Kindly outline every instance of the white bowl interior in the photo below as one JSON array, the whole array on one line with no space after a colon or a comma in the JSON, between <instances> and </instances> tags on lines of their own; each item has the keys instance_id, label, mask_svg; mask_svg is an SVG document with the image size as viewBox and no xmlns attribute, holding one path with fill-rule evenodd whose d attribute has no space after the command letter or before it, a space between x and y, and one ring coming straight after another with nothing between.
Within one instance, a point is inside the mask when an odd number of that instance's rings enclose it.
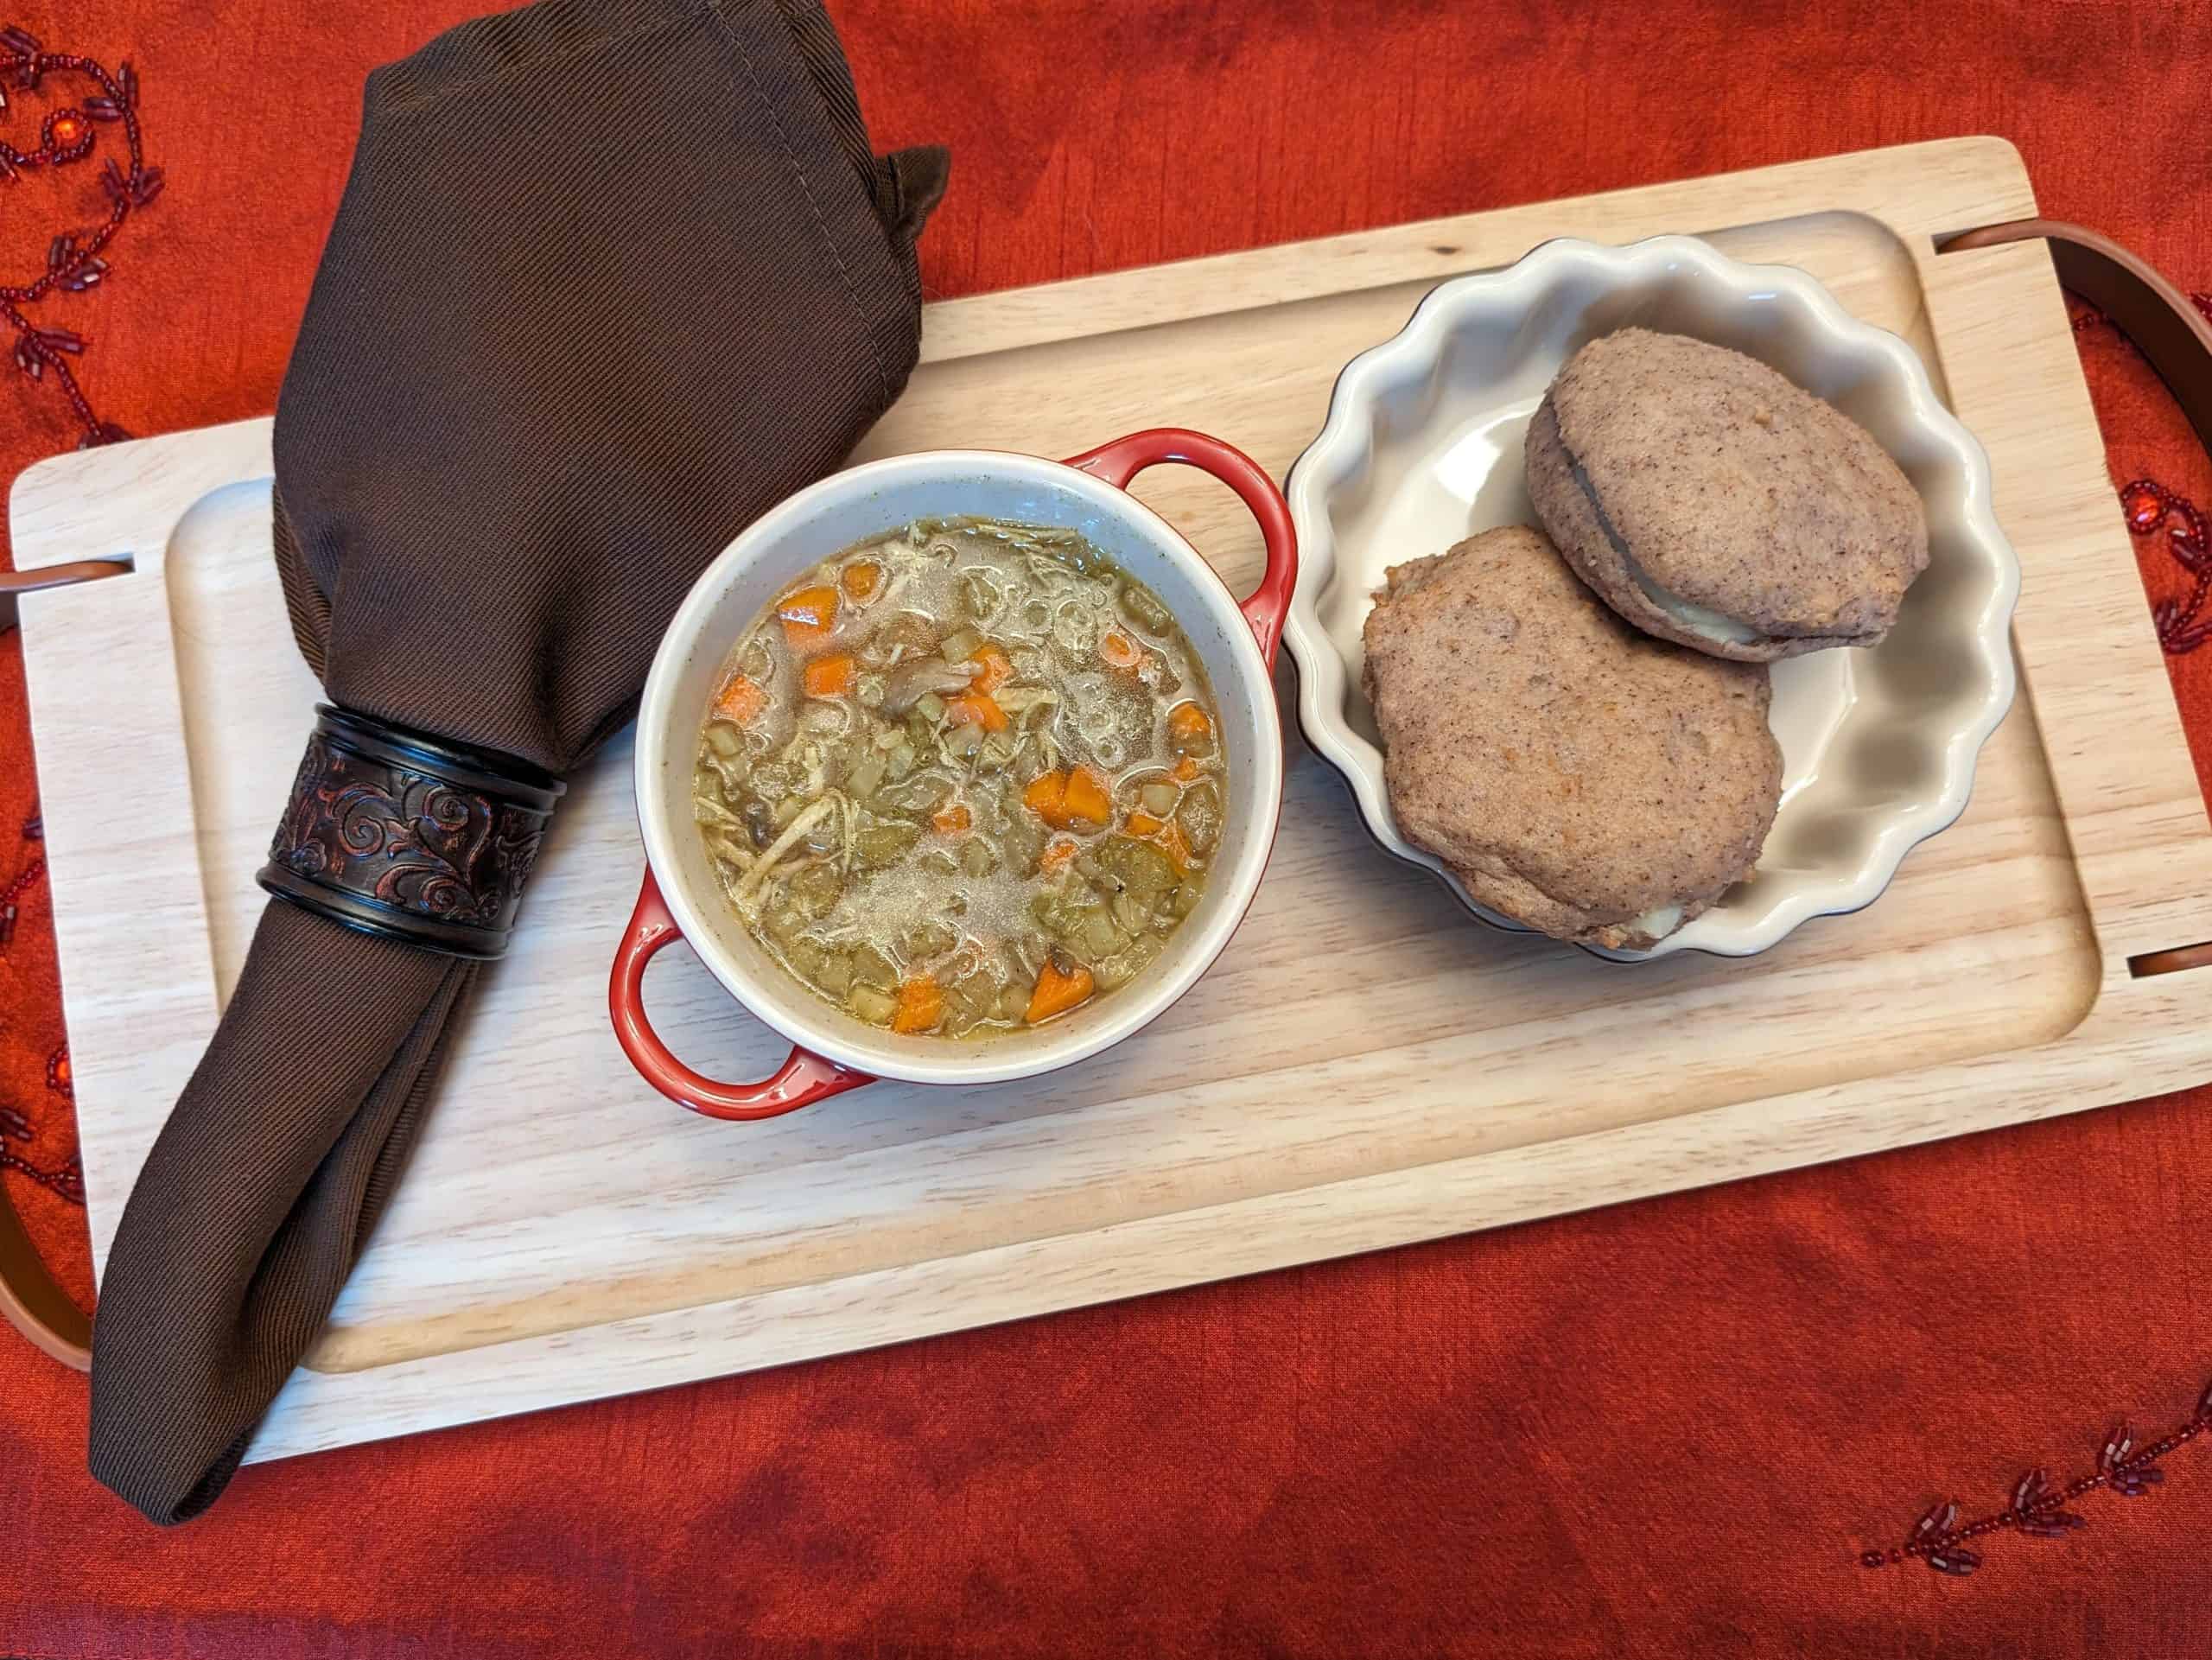
<instances>
[{"instance_id":1,"label":"white bowl interior","mask_svg":"<svg viewBox=\"0 0 2212 1660\"><path fill-rule=\"evenodd\" d=\"M1379 737L1360 685L1363 626L1388 565L1441 550L1480 529L1536 522L1525 486L1522 445L1528 423L1560 366L1586 341L1632 325L1696 336L1758 357L1864 425L1897 461L1924 500L1931 538L1929 569L1910 589L1896 627L1878 647L1821 652L1774 665L1771 722L1784 755L1783 801L1755 874L1646 957L1687 948L1741 955L1765 948L1808 916L1858 908L1878 894L1909 847L1951 822L1966 804L1975 754L2011 701L2013 677L2006 629L2018 585L2017 563L1989 511L1986 457L1939 402L1918 358L1897 337L1857 321L1803 272L1738 264L1693 239L1664 238L1618 250L1573 242L1548 244L1508 270L1458 279L1433 291L1400 335L1353 361L1338 384L1325 429L1294 469L1289 488L1305 567L1288 634L1301 670L1301 712L1309 736L1345 776L1371 829L1387 849L1435 870L1486 920L1518 927L1476 904L1435 859L1398 836L1382 784Z\"/></svg>"},{"instance_id":2,"label":"white bowl interior","mask_svg":"<svg viewBox=\"0 0 2212 1660\"><path fill-rule=\"evenodd\" d=\"M1269 674L1235 600L1188 542L1135 498L1074 468L1034 457L982 451L936 451L891 458L835 474L787 500L753 525L707 569L677 611L653 665L640 705L635 766L641 829L651 865L686 938L727 989L792 1041L876 1075L926 1083L979 1083L1039 1072L1080 1059L1131 1034L1176 1000L1217 956L1249 905L1273 840L1281 794L1281 728ZM855 543L927 517L971 515L1077 530L1166 603L1204 662L1220 715L1227 771L1226 824L1200 906L1173 935L1161 957L1138 980L1038 1030L959 1040L899 1037L861 1021L800 985L753 938L721 898L693 819L690 791L699 728L727 652L798 573Z\"/></svg>"}]
</instances>

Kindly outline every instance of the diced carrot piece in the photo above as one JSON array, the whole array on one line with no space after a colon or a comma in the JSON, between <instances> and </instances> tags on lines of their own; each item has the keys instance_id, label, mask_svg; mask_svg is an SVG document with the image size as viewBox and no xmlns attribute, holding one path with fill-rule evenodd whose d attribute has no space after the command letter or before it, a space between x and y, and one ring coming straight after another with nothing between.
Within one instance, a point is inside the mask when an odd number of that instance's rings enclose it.
<instances>
[{"instance_id":1,"label":"diced carrot piece","mask_svg":"<svg viewBox=\"0 0 2212 1660\"><path fill-rule=\"evenodd\" d=\"M1140 811L1130 814L1125 822L1125 829L1130 836L1154 842L1166 852L1179 871L1187 868L1192 855L1178 822L1173 819L1162 820Z\"/></svg>"},{"instance_id":2,"label":"diced carrot piece","mask_svg":"<svg viewBox=\"0 0 2212 1660\"><path fill-rule=\"evenodd\" d=\"M880 582L880 568L874 562L861 561L845 567L841 573L840 584L847 596L856 602L864 602L874 594Z\"/></svg>"},{"instance_id":3,"label":"diced carrot piece","mask_svg":"<svg viewBox=\"0 0 2212 1660\"><path fill-rule=\"evenodd\" d=\"M1071 972L1062 972L1054 954L1048 957L1041 969L1024 1016L1028 1023L1036 1025L1081 1005L1092 995L1095 983L1091 970L1080 964L1071 962Z\"/></svg>"},{"instance_id":4,"label":"diced carrot piece","mask_svg":"<svg viewBox=\"0 0 2212 1660\"><path fill-rule=\"evenodd\" d=\"M812 660L804 667L802 677L805 694L810 697L829 699L842 696L853 690L855 680L855 661L850 653L839 652Z\"/></svg>"},{"instance_id":5,"label":"diced carrot piece","mask_svg":"<svg viewBox=\"0 0 2212 1660\"><path fill-rule=\"evenodd\" d=\"M787 646L796 652L818 649L826 641L835 624L839 601L838 589L824 585L799 589L787 595L779 602L777 614L781 621Z\"/></svg>"},{"instance_id":6,"label":"diced carrot piece","mask_svg":"<svg viewBox=\"0 0 2212 1660\"><path fill-rule=\"evenodd\" d=\"M1172 776L1177 782L1188 784L1197 779L1199 773L1199 769L1195 760L1188 755L1179 757L1173 771Z\"/></svg>"},{"instance_id":7,"label":"diced carrot piece","mask_svg":"<svg viewBox=\"0 0 2212 1660\"><path fill-rule=\"evenodd\" d=\"M1068 783L1067 773L1056 770L1040 774L1025 788L1022 798L1024 804L1055 829L1065 829L1068 822L1065 812L1065 798Z\"/></svg>"},{"instance_id":8,"label":"diced carrot piece","mask_svg":"<svg viewBox=\"0 0 2212 1660\"><path fill-rule=\"evenodd\" d=\"M1073 838L1061 835L1053 838L1040 855L1039 862L1040 874L1049 875L1056 873L1066 866L1076 855L1078 845Z\"/></svg>"},{"instance_id":9,"label":"diced carrot piece","mask_svg":"<svg viewBox=\"0 0 2212 1660\"><path fill-rule=\"evenodd\" d=\"M747 723L760 713L766 704L766 693L758 684L742 674L734 674L719 692L714 703L714 712L718 718L741 725Z\"/></svg>"},{"instance_id":10,"label":"diced carrot piece","mask_svg":"<svg viewBox=\"0 0 2212 1660\"><path fill-rule=\"evenodd\" d=\"M1023 803L1055 829L1066 830L1080 821L1103 825L1110 820L1112 811L1103 780L1089 767L1078 767L1070 773L1055 771L1039 775L1024 790Z\"/></svg>"},{"instance_id":11,"label":"diced carrot piece","mask_svg":"<svg viewBox=\"0 0 2212 1660\"><path fill-rule=\"evenodd\" d=\"M971 690L988 696L1012 675L1012 665L1007 652L996 644L987 642L969 656L968 660L980 665L981 671L970 681Z\"/></svg>"},{"instance_id":12,"label":"diced carrot piece","mask_svg":"<svg viewBox=\"0 0 2212 1660\"><path fill-rule=\"evenodd\" d=\"M1104 781L1090 767L1077 767L1069 774L1062 798L1062 808L1070 823L1081 820L1101 825L1109 822L1112 815L1112 807Z\"/></svg>"},{"instance_id":13,"label":"diced carrot piece","mask_svg":"<svg viewBox=\"0 0 2212 1660\"><path fill-rule=\"evenodd\" d=\"M1175 705L1168 713L1167 722L1170 736L1179 742L1186 742L1206 736L1212 731L1212 722L1203 709L1194 702L1186 700Z\"/></svg>"},{"instance_id":14,"label":"diced carrot piece","mask_svg":"<svg viewBox=\"0 0 2212 1660\"><path fill-rule=\"evenodd\" d=\"M1099 647L1100 658L1109 668L1123 671L1135 670L1143 661L1143 650L1133 639L1118 630L1109 629L1101 637Z\"/></svg>"},{"instance_id":15,"label":"diced carrot piece","mask_svg":"<svg viewBox=\"0 0 2212 1660\"><path fill-rule=\"evenodd\" d=\"M953 803L932 815L932 824L939 832L950 834L965 831L970 828L973 820L969 808L965 804Z\"/></svg>"},{"instance_id":16,"label":"diced carrot piece","mask_svg":"<svg viewBox=\"0 0 2212 1660\"><path fill-rule=\"evenodd\" d=\"M978 724L988 733L1006 730L1010 723L1008 718L996 701L986 694L971 692L944 699L946 720L950 725Z\"/></svg>"},{"instance_id":17,"label":"diced carrot piece","mask_svg":"<svg viewBox=\"0 0 2212 1660\"><path fill-rule=\"evenodd\" d=\"M890 1025L894 1032L909 1034L925 1033L935 1028L943 1017L944 993L938 983L929 976L917 976L903 982L898 990L897 1005Z\"/></svg>"},{"instance_id":18,"label":"diced carrot piece","mask_svg":"<svg viewBox=\"0 0 2212 1660\"><path fill-rule=\"evenodd\" d=\"M1179 873L1188 870L1192 860L1192 854L1178 820L1169 819L1155 839Z\"/></svg>"}]
</instances>

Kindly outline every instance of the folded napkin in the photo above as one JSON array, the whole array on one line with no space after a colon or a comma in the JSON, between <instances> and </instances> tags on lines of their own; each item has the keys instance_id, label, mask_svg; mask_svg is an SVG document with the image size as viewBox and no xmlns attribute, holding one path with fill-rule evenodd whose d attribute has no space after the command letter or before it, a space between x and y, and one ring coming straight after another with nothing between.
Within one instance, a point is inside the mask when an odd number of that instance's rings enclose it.
<instances>
[{"instance_id":1,"label":"folded napkin","mask_svg":"<svg viewBox=\"0 0 2212 1660\"><path fill-rule=\"evenodd\" d=\"M753 516L840 462L899 392L917 357L920 301L912 242L944 185L942 149L872 155L836 32L811 0L552 0L461 27L369 78L359 149L283 387L275 431L276 557L296 637L337 708L312 741L263 880L273 891L230 1007L137 1181L109 1256L95 1323L90 1442L92 1472L156 1523L188 1520L221 1493L270 1402L321 1328L421 1128L448 1028L502 935L563 775L628 719L662 628L696 574Z\"/></svg>"}]
</instances>

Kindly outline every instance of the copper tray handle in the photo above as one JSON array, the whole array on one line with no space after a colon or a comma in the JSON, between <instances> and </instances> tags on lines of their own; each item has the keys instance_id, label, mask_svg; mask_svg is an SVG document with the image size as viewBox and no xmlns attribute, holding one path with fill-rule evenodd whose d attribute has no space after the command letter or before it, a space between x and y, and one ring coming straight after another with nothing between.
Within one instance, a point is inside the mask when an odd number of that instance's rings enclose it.
<instances>
[{"instance_id":1,"label":"copper tray handle","mask_svg":"<svg viewBox=\"0 0 2212 1660\"><path fill-rule=\"evenodd\" d=\"M77 1371L89 1371L91 1322L46 1268L4 1186L0 1182L0 1314L37 1348ZM16 597L19 594L67 586L124 574L134 568L128 558L83 560L21 571L0 571L0 633L17 623Z\"/></svg>"},{"instance_id":2,"label":"copper tray handle","mask_svg":"<svg viewBox=\"0 0 2212 1660\"><path fill-rule=\"evenodd\" d=\"M43 1262L4 1188L0 1188L0 1314L37 1348L78 1371L90 1371L91 1320L64 1291Z\"/></svg>"},{"instance_id":3,"label":"copper tray handle","mask_svg":"<svg viewBox=\"0 0 2212 1660\"><path fill-rule=\"evenodd\" d=\"M2046 239L2060 283L2100 308L2139 349L2171 391L2205 449L2212 453L2212 323L2183 292L2145 261L2108 239L2075 224L2030 218L1989 226L1937 239L1939 254L2038 239ZM2130 973L2137 978L2212 965L2212 941L2141 954L2129 959Z\"/></svg>"},{"instance_id":4,"label":"copper tray handle","mask_svg":"<svg viewBox=\"0 0 2212 1660\"><path fill-rule=\"evenodd\" d=\"M2212 451L2212 325L2183 293L2145 261L2108 239L2075 224L2027 218L1981 227L1937 239L1938 253L1949 253L2037 239L2047 240L2060 284L2100 308L2134 344L2167 385L2207 451Z\"/></svg>"},{"instance_id":5,"label":"copper tray handle","mask_svg":"<svg viewBox=\"0 0 2212 1660\"><path fill-rule=\"evenodd\" d=\"M1938 252L1946 254L2040 238L2048 242L2060 283L2101 308L2137 346L2171 391L2207 450L2212 452L2212 327L2182 292L2141 258L2094 231L2063 222L2029 218L1972 229L1938 239ZM64 1292L40 1259L7 1193L0 1185L0 1313L37 1347L79 1371L89 1371L91 1322ZM0 631L15 623L16 594L122 574L131 568L128 561L88 560L22 572L0 572ZM2212 964L2212 941L2131 958L2131 972L2139 976Z\"/></svg>"}]
</instances>

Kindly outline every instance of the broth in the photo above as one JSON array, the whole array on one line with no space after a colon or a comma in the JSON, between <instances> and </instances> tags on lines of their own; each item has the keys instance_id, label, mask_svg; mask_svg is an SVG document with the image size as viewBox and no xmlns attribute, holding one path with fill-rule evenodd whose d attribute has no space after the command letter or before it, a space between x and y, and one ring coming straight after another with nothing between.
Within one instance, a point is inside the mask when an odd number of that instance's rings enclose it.
<instances>
[{"instance_id":1,"label":"broth","mask_svg":"<svg viewBox=\"0 0 2212 1660\"><path fill-rule=\"evenodd\" d=\"M1146 971L1198 903L1224 828L1225 773L1217 708L1198 657L1160 600L1074 531L973 518L925 519L846 549L790 585L728 653L701 726L693 787L695 815L724 897L754 938L803 985L866 1021L904 1034L972 1037L1040 1025L1112 993Z\"/></svg>"}]
</instances>

